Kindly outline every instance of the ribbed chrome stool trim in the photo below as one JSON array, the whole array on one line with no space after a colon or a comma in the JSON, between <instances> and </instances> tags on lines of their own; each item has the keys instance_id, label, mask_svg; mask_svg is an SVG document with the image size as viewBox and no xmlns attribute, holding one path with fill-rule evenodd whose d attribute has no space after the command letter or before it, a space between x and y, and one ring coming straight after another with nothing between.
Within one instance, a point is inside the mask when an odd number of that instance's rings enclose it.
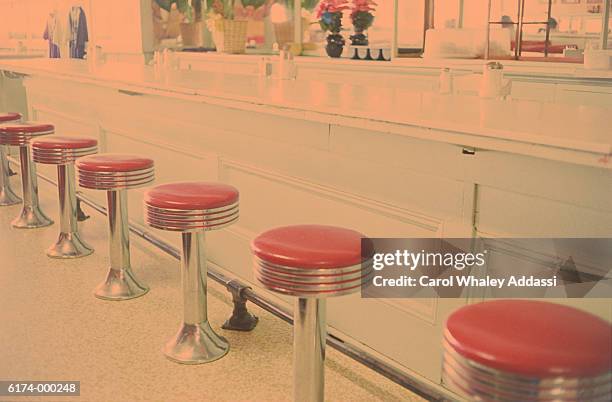
<instances>
[{"instance_id":1,"label":"ribbed chrome stool trim","mask_svg":"<svg viewBox=\"0 0 612 402\"><path fill-rule=\"evenodd\" d=\"M490 368L459 355L445 339L443 343L444 349L443 378L447 384L452 384L472 400L521 401L609 401L612 397L612 371L598 376L580 378L560 377L547 377L541 378L529 377Z\"/></svg>"},{"instance_id":2,"label":"ribbed chrome stool trim","mask_svg":"<svg viewBox=\"0 0 612 402\"><path fill-rule=\"evenodd\" d=\"M529 398L522 395L509 395L499 392L489 392L475 388L452 372L453 369L445 366L442 375L444 383L460 395L470 401L488 401L511 402L582 402L586 401L593 402L609 402L611 395L608 393L600 395L588 395L590 394L571 396L546 396Z\"/></svg>"},{"instance_id":3,"label":"ribbed chrome stool trim","mask_svg":"<svg viewBox=\"0 0 612 402\"><path fill-rule=\"evenodd\" d=\"M288 274L288 273L268 268L264 266L260 266L258 271L261 275L281 281L287 281L291 283L300 283L305 285L328 284L333 284L351 281L354 280L360 280L364 275L362 269L338 275L326 275L322 276L316 275L301 275L297 276L294 274Z\"/></svg>"},{"instance_id":4,"label":"ribbed chrome stool trim","mask_svg":"<svg viewBox=\"0 0 612 402\"><path fill-rule=\"evenodd\" d=\"M305 268L301 267L299 268L273 263L255 256L254 259L257 264L268 269L298 276L311 276L324 277L340 275L344 275L364 268L370 269L371 265L371 260L367 260L360 264L337 268L322 268L318 269L314 268Z\"/></svg>"},{"instance_id":5,"label":"ribbed chrome stool trim","mask_svg":"<svg viewBox=\"0 0 612 402\"><path fill-rule=\"evenodd\" d=\"M191 216L207 216L207 215L235 209L239 206L239 202L234 203L220 207L203 210L199 210L166 208L160 208L149 204L145 202L146 208L153 213L173 215L184 217Z\"/></svg>"},{"instance_id":6,"label":"ribbed chrome stool trim","mask_svg":"<svg viewBox=\"0 0 612 402\"><path fill-rule=\"evenodd\" d=\"M39 148L34 145L32 145L33 158L35 162L46 164L56 164L56 165L72 163L78 158L97 153L97 146L87 148L73 149L57 149Z\"/></svg>"},{"instance_id":7,"label":"ribbed chrome stool trim","mask_svg":"<svg viewBox=\"0 0 612 402\"><path fill-rule=\"evenodd\" d=\"M220 229L228 226L237 221L239 217L239 208L238 203L218 208L206 210L186 210L166 209L155 207L145 203L145 220L147 224L155 228L163 230L184 232L185 231L206 231Z\"/></svg>"},{"instance_id":8,"label":"ribbed chrome stool trim","mask_svg":"<svg viewBox=\"0 0 612 402\"><path fill-rule=\"evenodd\" d=\"M444 351L454 357L457 362L467 369L479 375L499 378L508 383L515 384L518 386L528 386L531 384L537 384L542 387L549 387L558 386L573 387L584 386L588 387L593 386L597 386L606 383L612 383L612 372L603 373L597 376L585 377L566 377L562 376L548 377L530 377L514 373L497 370L466 358L459 355L448 341L449 334L446 330L443 341Z\"/></svg>"},{"instance_id":9,"label":"ribbed chrome stool trim","mask_svg":"<svg viewBox=\"0 0 612 402\"><path fill-rule=\"evenodd\" d=\"M487 377L476 375L466 370L450 353L446 352L444 356L444 370L457 381L469 386L470 388L490 395L497 394L519 399L528 399L575 398L579 396L583 398L588 397L598 397L604 395L609 395L612 390L612 386L609 382L600 384L595 386L577 386L575 384L544 386L536 383L532 384L515 384L506 383L503 379L495 377Z\"/></svg>"},{"instance_id":10,"label":"ribbed chrome stool trim","mask_svg":"<svg viewBox=\"0 0 612 402\"><path fill-rule=\"evenodd\" d=\"M27 145L34 138L41 136L53 134L55 130L46 130L48 131L28 132L18 132L4 133L0 132L0 144L4 145L21 146Z\"/></svg>"},{"instance_id":11,"label":"ribbed chrome stool trim","mask_svg":"<svg viewBox=\"0 0 612 402\"><path fill-rule=\"evenodd\" d=\"M150 183L155 179L154 168L125 172L95 172L79 169L79 185L85 188L100 190L108 190L131 189L138 188Z\"/></svg>"},{"instance_id":12,"label":"ribbed chrome stool trim","mask_svg":"<svg viewBox=\"0 0 612 402\"><path fill-rule=\"evenodd\" d=\"M349 294L357 291L368 282L373 272L370 259L361 264L339 268L313 270L304 268L300 271L296 268L271 263L255 256L254 276L265 287L270 290L284 294L300 297L334 297Z\"/></svg>"}]
</instances>

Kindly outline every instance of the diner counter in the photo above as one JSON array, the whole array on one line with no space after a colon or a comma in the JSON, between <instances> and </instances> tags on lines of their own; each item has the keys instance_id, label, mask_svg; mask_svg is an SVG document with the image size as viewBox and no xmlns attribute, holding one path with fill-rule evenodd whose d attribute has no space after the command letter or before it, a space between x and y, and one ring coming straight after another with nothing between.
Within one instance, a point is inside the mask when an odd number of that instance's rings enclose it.
<instances>
[{"instance_id":1,"label":"diner counter","mask_svg":"<svg viewBox=\"0 0 612 402\"><path fill-rule=\"evenodd\" d=\"M157 75L152 67L127 64L107 64L99 66L92 72L86 61L66 60L33 59L29 60L0 60L0 69L11 74L22 74L84 83L111 88L133 95L153 95L188 100L235 109L253 111L329 124L418 137L422 139L474 148L489 149L584 165L611 169L612 137L610 130L610 108L606 106L581 105L521 100L500 100L482 99L476 96L448 95L418 91L405 86L389 87L377 87L374 80L370 85L329 82L321 80L307 79L288 80L268 79L255 75L183 70L172 70ZM415 126L426 130L414 130Z\"/></svg>"},{"instance_id":2,"label":"diner counter","mask_svg":"<svg viewBox=\"0 0 612 402\"><path fill-rule=\"evenodd\" d=\"M254 279L249 245L258 234L273 227L300 223L327 224L351 228L375 238L558 237L609 237L612 229L611 108L607 93L582 104L578 94L573 102L547 102L516 99L505 101L483 100L475 96L442 96L415 84L415 79L397 75L382 85L383 76L371 72L358 82L302 70L295 82L261 78L257 75L182 69L159 77L150 66L107 64L90 73L86 61L54 60L0 60L2 90L9 109L27 112L30 119L53 122L59 135L74 135L97 139L101 152L141 154L155 160L156 183L199 180L229 183L240 190L240 219L233 226L210 233L207 260L230 278L237 278L290 309L290 301L260 287ZM486 297L477 289L470 289L466 298L446 299L366 299L357 294L328 300L328 322L334 331L371 349L387 361L441 388L443 324L450 313L470 301ZM531 266L544 273L558 262L549 250L531 249L518 245L494 251L489 269L494 272L497 263ZM178 235L145 227L142 199L145 189L132 189L128 198L130 221L141 229L179 247ZM610 305L574 298L569 303L607 317ZM576 257L576 268L588 273L605 275L608 271ZM79 188L86 196L103 205L107 201L104 192ZM55 178L55 166L37 165L38 173ZM368 318L368 326L355 319L355 313ZM13 107L20 98L24 107Z\"/></svg>"}]
</instances>

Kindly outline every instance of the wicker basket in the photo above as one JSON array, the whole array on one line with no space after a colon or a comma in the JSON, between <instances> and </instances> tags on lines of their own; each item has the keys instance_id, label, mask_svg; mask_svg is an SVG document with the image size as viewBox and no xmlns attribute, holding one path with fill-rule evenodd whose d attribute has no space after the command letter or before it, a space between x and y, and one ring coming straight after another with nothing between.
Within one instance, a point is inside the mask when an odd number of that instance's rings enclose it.
<instances>
[{"instance_id":1,"label":"wicker basket","mask_svg":"<svg viewBox=\"0 0 612 402\"><path fill-rule=\"evenodd\" d=\"M248 20L232 20L222 19L215 22L214 42L218 52L233 54L240 54L245 53L248 23Z\"/></svg>"}]
</instances>

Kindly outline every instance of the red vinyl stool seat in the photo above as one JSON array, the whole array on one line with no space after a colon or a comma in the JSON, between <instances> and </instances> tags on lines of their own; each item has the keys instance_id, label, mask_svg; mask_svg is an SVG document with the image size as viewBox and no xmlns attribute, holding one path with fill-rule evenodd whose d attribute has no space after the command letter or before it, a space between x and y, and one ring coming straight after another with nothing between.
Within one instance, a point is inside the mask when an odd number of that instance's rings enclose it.
<instances>
[{"instance_id":1,"label":"red vinyl stool seat","mask_svg":"<svg viewBox=\"0 0 612 402\"><path fill-rule=\"evenodd\" d=\"M53 124L37 122L25 121L23 122L12 122L14 123L0 125L0 144L4 145L23 146L28 144L33 138L54 133L54 128Z\"/></svg>"},{"instance_id":2,"label":"red vinyl stool seat","mask_svg":"<svg viewBox=\"0 0 612 402\"><path fill-rule=\"evenodd\" d=\"M252 251L256 258L255 276L264 287L277 292L302 297L319 297L336 296L357 291L365 278L362 272L361 240L365 236L356 231L332 226L314 225L297 225L276 228L260 234L252 243Z\"/></svg>"},{"instance_id":3,"label":"red vinyl stool seat","mask_svg":"<svg viewBox=\"0 0 612 402\"><path fill-rule=\"evenodd\" d=\"M181 258L184 307L184 320L178 332L164 347L164 354L171 360L186 364L195 364L211 362L224 356L230 350L227 340L215 333L208 322L206 305L207 293L207 271L205 253L205 232L225 227L237 221L239 214L239 191L231 186L219 183L197 182L182 182L160 185L148 190L144 196L145 220L151 226L158 229L182 232L182 254Z\"/></svg>"},{"instance_id":4,"label":"red vinyl stool seat","mask_svg":"<svg viewBox=\"0 0 612 402\"><path fill-rule=\"evenodd\" d=\"M53 124L37 122L20 121L0 125L0 145L5 146L19 146L21 174L23 193L23 207L19 216L11 222L14 228L37 228L51 225L54 222L46 216L40 209L38 197L38 189L36 172L36 168L31 156L29 144L34 138L55 133Z\"/></svg>"},{"instance_id":5,"label":"red vinyl stool seat","mask_svg":"<svg viewBox=\"0 0 612 402\"><path fill-rule=\"evenodd\" d=\"M319 225L296 225L274 228L261 234L253 240L251 247L255 260L254 270L255 278L266 288L281 294L297 296L294 308L294 336L293 389L294 401L322 402L324 398L324 363L326 336L326 311L325 298L347 294L358 291L371 272L371 259L368 253L363 253L367 258L362 257L362 242L365 236L357 231L338 227Z\"/></svg>"},{"instance_id":6,"label":"red vinyl stool seat","mask_svg":"<svg viewBox=\"0 0 612 402\"><path fill-rule=\"evenodd\" d=\"M2 123L18 121L22 118L21 114L14 112L4 112L0 111L0 124Z\"/></svg>"},{"instance_id":7,"label":"red vinyl stool seat","mask_svg":"<svg viewBox=\"0 0 612 402\"><path fill-rule=\"evenodd\" d=\"M147 214L147 221L150 226L164 230L184 231L195 230L210 230L219 229L232 223L238 219L238 203L239 195L238 190L231 186L218 183L196 182L184 182L157 186L146 192L144 200Z\"/></svg>"},{"instance_id":8,"label":"red vinyl stool seat","mask_svg":"<svg viewBox=\"0 0 612 402\"><path fill-rule=\"evenodd\" d=\"M131 268L129 245L129 232L127 198L126 190L142 187L154 181L154 160L137 155L115 154L97 154L83 157L76 160L76 164L79 174L79 185L84 188L107 191L108 214L109 224L110 261L111 265L105 281L95 289L94 294L98 298L108 300L126 300L142 296L148 292L148 288L139 282L134 275Z\"/></svg>"},{"instance_id":9,"label":"red vinyl stool seat","mask_svg":"<svg viewBox=\"0 0 612 402\"><path fill-rule=\"evenodd\" d=\"M0 206L7 206L19 204L21 202L21 198L14 193L10 184L10 174L11 172L7 158L8 152L7 145L0 145ZM21 114L10 112L0 112L0 124L18 121L22 118Z\"/></svg>"},{"instance_id":10,"label":"red vinyl stool seat","mask_svg":"<svg viewBox=\"0 0 612 402\"><path fill-rule=\"evenodd\" d=\"M34 161L38 163L57 165L60 214L60 233L58 239L47 251L48 256L54 258L74 258L86 256L92 253L93 249L82 241L78 232L77 217L77 202L75 190L75 182L74 161L78 158L97 153L97 140L89 138L61 136L49 136L32 140L32 152Z\"/></svg>"},{"instance_id":11,"label":"red vinyl stool seat","mask_svg":"<svg viewBox=\"0 0 612 402\"><path fill-rule=\"evenodd\" d=\"M612 326L602 319L574 308L546 302L523 300L497 300L465 306L454 312L447 320L444 338L444 367L443 374L445 382L463 395L478 400L541 401L612 401Z\"/></svg>"},{"instance_id":12,"label":"red vinyl stool seat","mask_svg":"<svg viewBox=\"0 0 612 402\"><path fill-rule=\"evenodd\" d=\"M60 165L67 164L72 164L78 158L97 153L97 139L79 137L59 136L49 136L32 141L32 150L34 161L39 163Z\"/></svg>"}]
</instances>

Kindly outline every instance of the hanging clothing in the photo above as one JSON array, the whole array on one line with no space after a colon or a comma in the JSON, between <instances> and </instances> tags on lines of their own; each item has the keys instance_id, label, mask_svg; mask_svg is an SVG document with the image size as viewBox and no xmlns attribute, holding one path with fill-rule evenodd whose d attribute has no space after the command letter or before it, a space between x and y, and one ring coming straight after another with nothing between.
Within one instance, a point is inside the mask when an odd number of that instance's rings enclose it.
<instances>
[{"instance_id":1,"label":"hanging clothing","mask_svg":"<svg viewBox=\"0 0 612 402\"><path fill-rule=\"evenodd\" d=\"M61 25L57 17L57 12L51 12L47 20L43 38L48 41L49 50L48 57L51 58L60 58L60 48L63 38L63 33Z\"/></svg>"},{"instance_id":2,"label":"hanging clothing","mask_svg":"<svg viewBox=\"0 0 612 402\"><path fill-rule=\"evenodd\" d=\"M68 38L70 54L70 58L74 58L83 59L86 53L86 44L89 40L86 16L84 10L79 6L75 6L71 8L68 20L69 38Z\"/></svg>"}]
</instances>

